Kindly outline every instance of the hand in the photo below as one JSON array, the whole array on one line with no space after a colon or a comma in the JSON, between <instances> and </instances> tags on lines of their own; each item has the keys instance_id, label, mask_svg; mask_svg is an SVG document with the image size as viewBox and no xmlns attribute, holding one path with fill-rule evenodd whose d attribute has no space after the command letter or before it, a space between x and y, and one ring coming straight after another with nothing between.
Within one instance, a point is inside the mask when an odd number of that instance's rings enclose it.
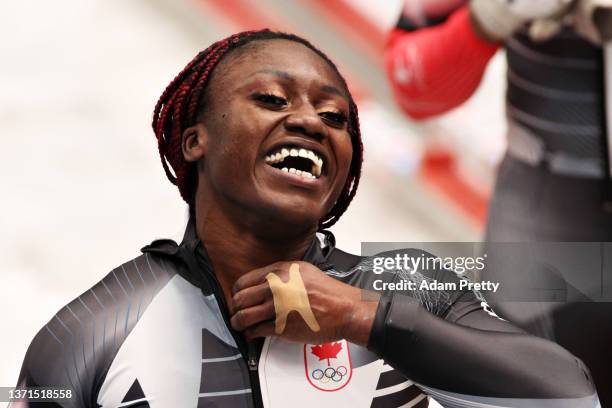
<instances>
[{"instance_id":1,"label":"hand","mask_svg":"<svg viewBox=\"0 0 612 408\"><path fill-rule=\"evenodd\" d=\"M503 41L513 34L517 30L524 25L535 21L550 20L558 20L565 14L570 11L572 0L470 0L470 10L475 31L489 41Z\"/></svg>"},{"instance_id":2,"label":"hand","mask_svg":"<svg viewBox=\"0 0 612 408\"><path fill-rule=\"evenodd\" d=\"M244 332L246 339L276 335L287 340L305 343L319 344L342 339L365 346L367 344L378 302L362 300L362 289L350 286L328 276L315 266L306 262L296 261L294 262L278 262L268 266L248 272L237 280L232 290L233 294L231 302L231 325L235 330Z\"/></svg>"}]
</instances>

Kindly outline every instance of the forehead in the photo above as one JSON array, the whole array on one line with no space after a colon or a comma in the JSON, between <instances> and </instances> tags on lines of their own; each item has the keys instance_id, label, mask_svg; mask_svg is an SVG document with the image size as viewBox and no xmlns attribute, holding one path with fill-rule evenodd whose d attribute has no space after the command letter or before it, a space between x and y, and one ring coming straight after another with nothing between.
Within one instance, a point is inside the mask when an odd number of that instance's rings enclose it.
<instances>
[{"instance_id":1,"label":"forehead","mask_svg":"<svg viewBox=\"0 0 612 408\"><path fill-rule=\"evenodd\" d=\"M301 43L283 39L269 39L267 40L256 40L233 51L224 58L214 72L211 82L234 82L256 72L266 70L287 72L298 78L316 79L343 89L342 82L330 64L314 51Z\"/></svg>"}]
</instances>

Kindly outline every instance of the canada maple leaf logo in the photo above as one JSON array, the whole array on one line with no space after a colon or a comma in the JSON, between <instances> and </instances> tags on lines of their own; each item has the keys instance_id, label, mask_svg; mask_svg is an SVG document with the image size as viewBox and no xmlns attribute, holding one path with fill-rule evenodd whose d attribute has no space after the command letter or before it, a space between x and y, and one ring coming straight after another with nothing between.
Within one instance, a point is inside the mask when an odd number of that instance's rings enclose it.
<instances>
[{"instance_id":1,"label":"canada maple leaf logo","mask_svg":"<svg viewBox=\"0 0 612 408\"><path fill-rule=\"evenodd\" d=\"M319 361L326 359L329 367L330 365L330 358L337 358L338 353L341 351L342 347L341 343L337 342L333 342L331 343L325 343L321 345L316 345L311 347L311 352L320 359Z\"/></svg>"}]
</instances>

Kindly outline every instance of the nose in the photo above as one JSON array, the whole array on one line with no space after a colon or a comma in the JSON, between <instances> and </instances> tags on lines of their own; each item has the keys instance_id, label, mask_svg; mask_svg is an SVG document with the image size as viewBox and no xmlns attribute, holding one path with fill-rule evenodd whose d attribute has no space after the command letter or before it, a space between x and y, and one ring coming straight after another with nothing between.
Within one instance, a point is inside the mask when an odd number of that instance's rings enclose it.
<instances>
[{"instance_id":1,"label":"nose","mask_svg":"<svg viewBox=\"0 0 612 408\"><path fill-rule=\"evenodd\" d=\"M312 106L305 104L309 106L302 107L300 110L294 112L285 119L284 125L286 130L292 133L299 133L305 136L315 139L320 142L328 136L328 130L320 117Z\"/></svg>"}]
</instances>

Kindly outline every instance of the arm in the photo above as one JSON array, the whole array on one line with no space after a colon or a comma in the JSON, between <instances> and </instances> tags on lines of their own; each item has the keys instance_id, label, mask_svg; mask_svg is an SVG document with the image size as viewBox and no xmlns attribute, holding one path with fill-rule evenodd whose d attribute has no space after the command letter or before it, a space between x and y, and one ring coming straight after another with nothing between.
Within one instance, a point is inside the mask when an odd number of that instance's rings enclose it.
<instances>
[{"instance_id":1,"label":"arm","mask_svg":"<svg viewBox=\"0 0 612 408\"><path fill-rule=\"evenodd\" d=\"M488 62L498 49L499 45L482 40L473 29L467 4L453 12L448 19L431 26L419 28L399 24L405 28L395 28L390 36L385 49L385 67L395 96L402 109L414 119L421 119L443 113L459 105L469 98L478 87ZM404 21L409 17L404 17L400 22Z\"/></svg>"},{"instance_id":2,"label":"arm","mask_svg":"<svg viewBox=\"0 0 612 408\"><path fill-rule=\"evenodd\" d=\"M385 296L381 299L370 336L368 347L390 364L438 399L443 400L451 396L467 402L486 402L493 406L548 406L596 407L597 397L588 371L578 359L556 344L521 332L509 323L491 316L475 303L462 304L465 314L451 319L442 319L425 310L414 298L397 294L391 297Z\"/></svg>"},{"instance_id":3,"label":"arm","mask_svg":"<svg viewBox=\"0 0 612 408\"><path fill-rule=\"evenodd\" d=\"M83 401L77 393L79 384L76 378L76 371L72 370L74 365L67 355L65 348L55 336L50 322L40 330L31 343L24 359L17 384L16 389L23 389L27 387L51 387L58 390L65 390L70 393L70 398L55 399L44 402L33 399L29 400L25 399L8 404L10 408L60 407L68 407L85 406Z\"/></svg>"},{"instance_id":4,"label":"arm","mask_svg":"<svg viewBox=\"0 0 612 408\"><path fill-rule=\"evenodd\" d=\"M581 361L553 342L527 334L510 323L496 316L479 291L461 287L461 283L469 282L462 276L431 261L437 259L434 255L415 249L383 252L375 257L387 258L402 255L412 259L423 259L422 263L410 272L392 269L376 277L387 282L410 281L414 290L390 291L382 293L369 335L368 348L374 352L441 402L452 398L463 403L465 407L480 406L544 407L597 407L597 395L588 371ZM424 283L438 282L443 289L422 288ZM371 287L371 274L365 274L362 280L367 280L362 287Z\"/></svg>"},{"instance_id":5,"label":"arm","mask_svg":"<svg viewBox=\"0 0 612 408\"><path fill-rule=\"evenodd\" d=\"M375 278L368 274L363 275L361 287L368 288L372 279L382 279L387 282L411 281L414 289L383 292L369 333L368 348L441 402L453 398L462 401L465 407L486 405L497 407L597 407L597 395L588 370L579 359L555 343L527 334L509 322L499 318L490 308L481 292L462 287L461 283L467 282L464 277L431 261L437 258L433 255L415 248L379 253L376 258L393 258L398 255L424 260L410 272L400 269L391 269ZM438 282L444 289L421 289L424 283Z\"/></svg>"},{"instance_id":6,"label":"arm","mask_svg":"<svg viewBox=\"0 0 612 408\"><path fill-rule=\"evenodd\" d=\"M246 339L276 335L290 341L319 344L344 338L352 343L365 346L437 399L450 398L463 401L462 407L478 406L547 407L596 407L597 396L587 370L578 359L556 344L524 333L507 322L494 316L478 292L456 290L427 292L418 290L379 295L359 288L372 288L373 279L396 280L400 275L391 273L380 275L373 274L371 258L366 258L351 271L342 274L344 283L327 275L313 265L305 262L280 262L248 272L237 280L233 288L231 325L236 331L244 332ZM446 269L412 273L406 278L418 283L426 279L442 282L459 282L461 278ZM266 278L273 274L278 276L276 284L268 284ZM408 250L413 256L421 256L419 250Z\"/></svg>"}]
</instances>

